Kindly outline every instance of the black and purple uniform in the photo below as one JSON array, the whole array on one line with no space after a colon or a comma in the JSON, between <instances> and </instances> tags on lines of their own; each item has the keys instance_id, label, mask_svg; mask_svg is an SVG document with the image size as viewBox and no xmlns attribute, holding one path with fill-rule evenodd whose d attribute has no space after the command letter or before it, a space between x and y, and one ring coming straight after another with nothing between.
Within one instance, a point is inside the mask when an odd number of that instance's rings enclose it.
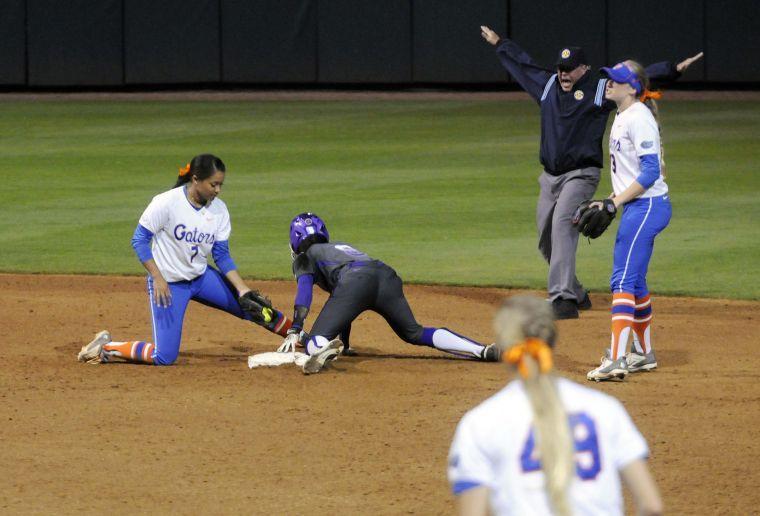
<instances>
[{"instance_id":1,"label":"black and purple uniform","mask_svg":"<svg viewBox=\"0 0 760 516\"><path fill-rule=\"evenodd\" d=\"M343 242L314 243L304 252L297 255L293 263L293 272L299 285L295 301L295 315L294 328L301 328L311 306L313 284L317 285L331 295L311 328L307 352L311 353L310 342L316 338L325 338L329 340L339 336L347 347L351 324L363 311L370 310L382 315L397 335L406 342L418 345L425 345L467 358L483 358L484 345L456 334L444 328L429 328L421 326L416 320L404 295L402 280L391 267Z\"/></svg>"}]
</instances>

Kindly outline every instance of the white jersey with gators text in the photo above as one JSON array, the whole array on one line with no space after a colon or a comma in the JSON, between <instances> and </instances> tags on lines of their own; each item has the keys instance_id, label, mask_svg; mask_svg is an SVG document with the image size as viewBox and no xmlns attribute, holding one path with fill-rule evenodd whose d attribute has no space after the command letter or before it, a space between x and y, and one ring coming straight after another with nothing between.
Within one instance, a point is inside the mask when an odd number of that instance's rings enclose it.
<instances>
[{"instance_id":1,"label":"white jersey with gators text","mask_svg":"<svg viewBox=\"0 0 760 516\"><path fill-rule=\"evenodd\" d=\"M205 272L208 261L208 257L215 242L228 240L231 232L230 218L226 205L218 197L209 204L199 209L194 207L187 198L185 186L181 186L155 196L140 218L139 223L154 234L152 245L153 258L165 280L169 282L194 279Z\"/></svg>"}]
</instances>

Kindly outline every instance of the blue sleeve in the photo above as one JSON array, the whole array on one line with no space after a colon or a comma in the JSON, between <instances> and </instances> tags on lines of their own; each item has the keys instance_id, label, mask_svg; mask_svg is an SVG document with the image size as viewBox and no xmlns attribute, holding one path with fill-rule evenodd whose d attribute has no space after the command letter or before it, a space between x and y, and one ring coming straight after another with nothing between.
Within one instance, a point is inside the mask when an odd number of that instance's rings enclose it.
<instances>
[{"instance_id":1,"label":"blue sleeve","mask_svg":"<svg viewBox=\"0 0 760 516\"><path fill-rule=\"evenodd\" d=\"M500 41L497 47L497 54L503 66L528 94L538 102L540 101L548 82L553 76L549 71L535 63L531 57L521 48L511 40L505 38Z\"/></svg>"},{"instance_id":2,"label":"blue sleeve","mask_svg":"<svg viewBox=\"0 0 760 516\"><path fill-rule=\"evenodd\" d=\"M452 491L455 496L457 496L468 490L478 487L482 485L478 482L468 481L459 481L454 483L452 487Z\"/></svg>"},{"instance_id":3,"label":"blue sleeve","mask_svg":"<svg viewBox=\"0 0 760 516\"><path fill-rule=\"evenodd\" d=\"M229 249L228 241L224 241L215 241L212 247L212 255L216 265L222 273L226 275L229 272L238 268L231 257Z\"/></svg>"},{"instance_id":4,"label":"blue sleeve","mask_svg":"<svg viewBox=\"0 0 760 516\"><path fill-rule=\"evenodd\" d=\"M639 157L640 167L640 174L635 180L646 189L650 188L660 176L660 162L657 154L647 154Z\"/></svg>"},{"instance_id":5,"label":"blue sleeve","mask_svg":"<svg viewBox=\"0 0 760 516\"><path fill-rule=\"evenodd\" d=\"M308 309L310 308L312 301L314 277L312 274L303 274L297 278L298 287L294 305L297 306L302 306Z\"/></svg>"},{"instance_id":6,"label":"blue sleeve","mask_svg":"<svg viewBox=\"0 0 760 516\"><path fill-rule=\"evenodd\" d=\"M141 263L153 258L151 248L151 241L154 235L150 230L138 223L133 235L131 242L133 248L137 256Z\"/></svg>"},{"instance_id":7,"label":"blue sleeve","mask_svg":"<svg viewBox=\"0 0 760 516\"><path fill-rule=\"evenodd\" d=\"M646 67L646 73L653 85L659 87L673 82L681 76L681 73L676 70L676 65L671 62L666 61L662 62L654 63Z\"/></svg>"}]
</instances>

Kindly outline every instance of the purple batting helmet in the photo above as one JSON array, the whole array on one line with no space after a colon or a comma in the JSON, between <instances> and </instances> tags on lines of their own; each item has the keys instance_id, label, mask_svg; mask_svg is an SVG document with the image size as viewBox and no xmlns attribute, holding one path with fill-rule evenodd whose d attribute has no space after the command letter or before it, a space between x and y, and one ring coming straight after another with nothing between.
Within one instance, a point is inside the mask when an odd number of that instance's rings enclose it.
<instances>
[{"instance_id":1,"label":"purple batting helmet","mask_svg":"<svg viewBox=\"0 0 760 516\"><path fill-rule=\"evenodd\" d=\"M319 216L310 212L298 214L292 221L290 227L290 245L293 252L299 253L304 251L299 249L303 242L310 238L314 241L329 242L329 234L325 224Z\"/></svg>"}]
</instances>

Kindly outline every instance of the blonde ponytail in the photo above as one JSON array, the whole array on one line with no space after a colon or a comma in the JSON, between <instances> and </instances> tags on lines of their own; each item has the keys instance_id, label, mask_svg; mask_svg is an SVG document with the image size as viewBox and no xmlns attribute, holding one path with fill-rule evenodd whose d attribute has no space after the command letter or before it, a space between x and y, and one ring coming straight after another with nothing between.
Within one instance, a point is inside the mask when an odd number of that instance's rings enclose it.
<instances>
[{"instance_id":1,"label":"blonde ponytail","mask_svg":"<svg viewBox=\"0 0 760 516\"><path fill-rule=\"evenodd\" d=\"M537 373L523 380L525 390L532 407L534 416L536 447L540 454L546 485L546 490L555 513L563 516L572 514L568 499L567 492L575 471L573 442L571 437L567 414L561 402L555 381L554 375ZM531 359L526 359L530 362L536 363Z\"/></svg>"},{"instance_id":2,"label":"blonde ponytail","mask_svg":"<svg viewBox=\"0 0 760 516\"><path fill-rule=\"evenodd\" d=\"M498 344L502 350L509 350L503 356L505 361L516 365L521 376L524 387L534 415L535 437L536 448L539 452L545 479L545 487L553 512L563 516L572 514L567 492L575 472L574 449L567 414L561 402L552 369L552 356L551 349L556 339L556 330L551 309L546 301L530 296L516 296L505 301L495 320Z\"/></svg>"}]
</instances>

